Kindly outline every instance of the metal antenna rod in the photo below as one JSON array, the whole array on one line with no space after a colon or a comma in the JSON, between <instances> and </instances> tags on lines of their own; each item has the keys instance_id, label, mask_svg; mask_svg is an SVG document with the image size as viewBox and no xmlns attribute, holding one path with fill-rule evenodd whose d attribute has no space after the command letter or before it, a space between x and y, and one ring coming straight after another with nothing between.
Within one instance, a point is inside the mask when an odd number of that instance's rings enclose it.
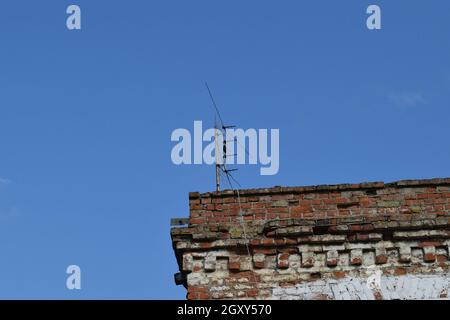
<instances>
[{"instance_id":1,"label":"metal antenna rod","mask_svg":"<svg viewBox=\"0 0 450 320\"><path fill-rule=\"evenodd\" d=\"M205 82L205 85L207 89L211 100L218 116L221 123L222 128L225 128L222 118L216 103L211 91L207 82Z\"/></svg>"},{"instance_id":2,"label":"metal antenna rod","mask_svg":"<svg viewBox=\"0 0 450 320\"><path fill-rule=\"evenodd\" d=\"M216 123L215 124L215 157L216 163L215 167L216 173L216 192L220 192L220 172L221 166L219 162L219 154L218 149L219 151L218 138L218 131Z\"/></svg>"}]
</instances>

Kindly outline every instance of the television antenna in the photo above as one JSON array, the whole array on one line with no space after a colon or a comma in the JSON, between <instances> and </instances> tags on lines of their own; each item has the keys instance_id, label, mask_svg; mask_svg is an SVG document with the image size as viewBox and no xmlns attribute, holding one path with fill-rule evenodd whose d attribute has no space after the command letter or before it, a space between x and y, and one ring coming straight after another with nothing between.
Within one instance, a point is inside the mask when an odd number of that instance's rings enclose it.
<instances>
[{"instance_id":1,"label":"television antenna","mask_svg":"<svg viewBox=\"0 0 450 320\"><path fill-rule=\"evenodd\" d=\"M215 135L215 158L216 162L215 166L216 186L216 192L220 192L221 188L220 174L224 173L226 177L231 188L233 189L231 181L232 180L240 186L240 185L236 180L231 174L231 172L239 170L234 168L232 169L227 169L227 157L232 155L228 155L227 150L226 130L236 127L233 125L225 125L222 118L221 114L211 90L207 82L205 82L205 85L212 103L215 110L215 119L214 123ZM220 159L220 149L222 149L222 159ZM220 125L217 124L217 117L219 119ZM221 141L222 146L218 145ZM219 135L221 137L219 140Z\"/></svg>"}]
</instances>

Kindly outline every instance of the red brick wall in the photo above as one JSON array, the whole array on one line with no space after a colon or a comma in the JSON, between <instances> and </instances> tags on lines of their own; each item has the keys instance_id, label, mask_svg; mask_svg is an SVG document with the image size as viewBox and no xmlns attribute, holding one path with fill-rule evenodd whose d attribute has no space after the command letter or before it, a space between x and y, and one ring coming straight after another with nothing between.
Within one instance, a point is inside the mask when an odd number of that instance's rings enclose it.
<instances>
[{"instance_id":1,"label":"red brick wall","mask_svg":"<svg viewBox=\"0 0 450 320\"><path fill-rule=\"evenodd\" d=\"M330 186L294 187L281 187L277 188L248 190L240 191L241 205L245 221L298 218L313 219L366 215L383 215L415 213L421 212L442 215L448 214L450 207L450 179L436 179L434 180L420 180L404 181L388 184L381 183L351 184ZM238 218L239 206L235 193L226 191L218 194L214 193L190 193L190 225L197 225L235 222Z\"/></svg>"},{"instance_id":2,"label":"red brick wall","mask_svg":"<svg viewBox=\"0 0 450 320\"><path fill-rule=\"evenodd\" d=\"M332 288L337 280L339 286L357 286L355 297L393 298L401 294L409 298L409 283L424 283L424 290L416 289L417 293L426 292L435 294L427 298L446 297L449 262L450 230L450 179L402 181L388 184L380 183L302 187L279 187L267 189L241 190L239 198L236 192L228 191L217 193L189 193L190 211L189 226L172 229L173 244L180 268L180 281L188 288L188 299L259 298L338 299L346 296L335 292ZM401 286L394 283L399 276L406 276L402 283L405 287L403 291L391 292L385 288L368 292L363 283L374 269L383 274L384 283L391 283L392 288Z\"/></svg>"}]
</instances>

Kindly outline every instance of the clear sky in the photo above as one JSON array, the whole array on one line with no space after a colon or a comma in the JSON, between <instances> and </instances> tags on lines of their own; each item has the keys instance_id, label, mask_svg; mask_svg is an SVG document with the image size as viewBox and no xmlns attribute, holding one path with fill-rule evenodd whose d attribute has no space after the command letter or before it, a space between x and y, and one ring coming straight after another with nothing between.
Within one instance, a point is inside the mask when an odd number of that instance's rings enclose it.
<instances>
[{"instance_id":1,"label":"clear sky","mask_svg":"<svg viewBox=\"0 0 450 320\"><path fill-rule=\"evenodd\" d=\"M185 297L185 288L175 286L172 275L178 271L169 236L170 217L188 217L188 191L211 191L214 187L214 169L206 165L176 166L171 162L171 132L178 127L192 130L194 119L212 125L214 115L203 81L209 81L226 122L244 128L280 128L280 172L274 176L260 176L258 166L240 166L236 176L243 188L282 185L305 185L441 177L450 177L450 2L446 0L423 1L413 0L382 1L266 0L143 0L126 1L48 0L44 1L2 0L0 4L0 298L68 298L181 299ZM82 11L82 31L69 31L66 27L66 9L69 4L78 4ZM66 266L78 264L82 271L82 290L66 290ZM379 4L382 10L382 30L369 31L366 26L368 4Z\"/></svg>"}]
</instances>

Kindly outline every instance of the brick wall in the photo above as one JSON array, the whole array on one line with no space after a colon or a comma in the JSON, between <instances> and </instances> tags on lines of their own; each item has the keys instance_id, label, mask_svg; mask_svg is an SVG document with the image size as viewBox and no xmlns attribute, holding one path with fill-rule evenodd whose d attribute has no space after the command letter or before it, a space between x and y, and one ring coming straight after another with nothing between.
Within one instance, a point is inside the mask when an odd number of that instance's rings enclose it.
<instances>
[{"instance_id":1,"label":"brick wall","mask_svg":"<svg viewBox=\"0 0 450 320\"><path fill-rule=\"evenodd\" d=\"M216 193L189 193L190 213L188 227L172 228L171 233L174 249L180 269L176 278L178 283L186 286L188 299L359 299L430 298L446 298L448 293L448 281L450 234L450 179L400 181L387 184L378 182L374 183L240 190L238 198L237 192L227 191Z\"/></svg>"}]
</instances>

